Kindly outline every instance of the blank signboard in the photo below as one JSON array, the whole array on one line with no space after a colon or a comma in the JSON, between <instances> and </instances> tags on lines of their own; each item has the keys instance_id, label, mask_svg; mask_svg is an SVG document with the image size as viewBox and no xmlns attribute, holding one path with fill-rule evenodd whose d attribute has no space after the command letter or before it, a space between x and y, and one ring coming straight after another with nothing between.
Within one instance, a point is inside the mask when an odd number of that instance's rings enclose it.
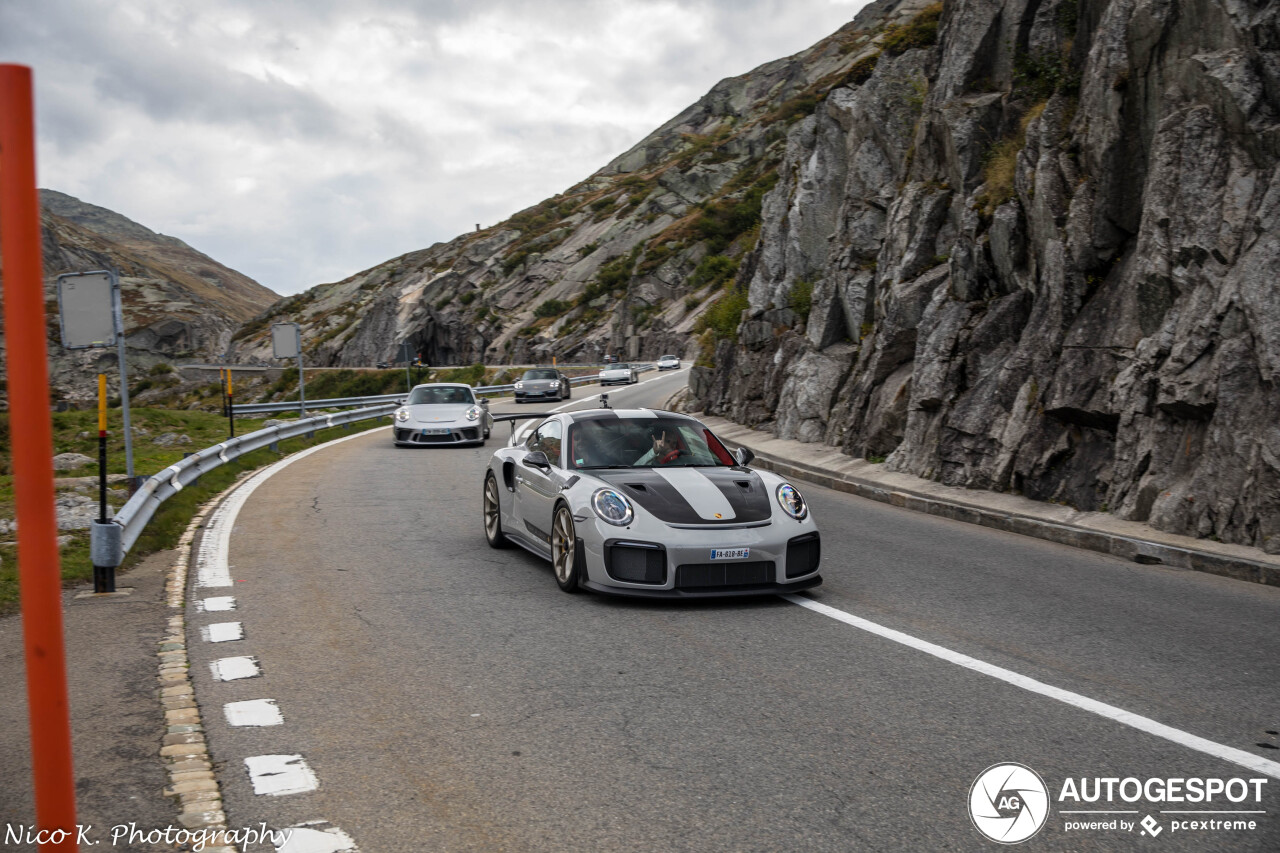
<instances>
[{"instance_id":1,"label":"blank signboard","mask_svg":"<svg viewBox=\"0 0 1280 853\"><path fill-rule=\"evenodd\" d=\"M111 274L105 271L60 275L57 282L62 343L65 348L74 349L113 346L116 340Z\"/></svg>"},{"instance_id":2,"label":"blank signboard","mask_svg":"<svg viewBox=\"0 0 1280 853\"><path fill-rule=\"evenodd\" d=\"M273 354L275 358L294 358L300 354L300 327L294 323L278 323L271 326L272 332Z\"/></svg>"}]
</instances>

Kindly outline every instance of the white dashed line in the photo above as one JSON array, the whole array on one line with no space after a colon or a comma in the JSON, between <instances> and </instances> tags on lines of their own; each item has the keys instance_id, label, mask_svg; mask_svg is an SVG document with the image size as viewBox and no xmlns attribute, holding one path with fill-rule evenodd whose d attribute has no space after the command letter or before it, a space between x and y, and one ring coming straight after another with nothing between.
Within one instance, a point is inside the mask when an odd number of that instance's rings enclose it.
<instances>
[{"instance_id":1,"label":"white dashed line","mask_svg":"<svg viewBox=\"0 0 1280 853\"><path fill-rule=\"evenodd\" d=\"M230 596L222 596L218 597L211 597L196 601L196 608L198 612L214 612L235 610L236 604L235 598Z\"/></svg>"},{"instance_id":2,"label":"white dashed line","mask_svg":"<svg viewBox=\"0 0 1280 853\"><path fill-rule=\"evenodd\" d=\"M256 658L249 656L241 656L218 659L210 662L210 666L214 680L219 681L229 681L255 677L261 674Z\"/></svg>"},{"instance_id":3,"label":"white dashed line","mask_svg":"<svg viewBox=\"0 0 1280 853\"><path fill-rule=\"evenodd\" d=\"M289 835L284 844L276 848L277 853L358 853L358 849L352 839L339 829L323 822L318 821L291 827L285 830Z\"/></svg>"},{"instance_id":4,"label":"white dashed line","mask_svg":"<svg viewBox=\"0 0 1280 853\"><path fill-rule=\"evenodd\" d=\"M284 719L273 699L260 699L227 703L223 708L225 717L229 725L236 727L262 727L279 725L283 724Z\"/></svg>"},{"instance_id":5,"label":"white dashed line","mask_svg":"<svg viewBox=\"0 0 1280 853\"><path fill-rule=\"evenodd\" d=\"M1191 749L1276 778L1280 778L1280 764L1232 747L1220 744L1082 695L1058 688L1020 674L858 617L843 611L798 595L786 594L781 597L795 604L849 625L952 663L981 673L1034 693L1053 699Z\"/></svg>"},{"instance_id":6,"label":"white dashed line","mask_svg":"<svg viewBox=\"0 0 1280 853\"><path fill-rule=\"evenodd\" d=\"M201 627L202 638L207 642L215 643L241 640L244 636L241 622L226 622L224 623L216 623Z\"/></svg>"},{"instance_id":7,"label":"white dashed line","mask_svg":"<svg viewBox=\"0 0 1280 853\"><path fill-rule=\"evenodd\" d=\"M309 792L318 789L318 780L300 755L263 755L248 757L244 760L255 794L261 795L278 796Z\"/></svg>"}]
</instances>

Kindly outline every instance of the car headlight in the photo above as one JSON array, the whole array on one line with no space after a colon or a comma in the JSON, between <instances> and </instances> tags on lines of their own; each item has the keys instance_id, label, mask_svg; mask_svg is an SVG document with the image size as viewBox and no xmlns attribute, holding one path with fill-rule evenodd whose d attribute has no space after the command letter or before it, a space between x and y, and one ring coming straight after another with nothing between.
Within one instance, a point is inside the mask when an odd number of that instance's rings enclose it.
<instances>
[{"instance_id":1,"label":"car headlight","mask_svg":"<svg viewBox=\"0 0 1280 853\"><path fill-rule=\"evenodd\" d=\"M481 410L479 406L472 406L466 413L467 420L472 421L478 420L481 414Z\"/></svg>"},{"instance_id":2,"label":"car headlight","mask_svg":"<svg viewBox=\"0 0 1280 853\"><path fill-rule=\"evenodd\" d=\"M523 381L517 381L514 383L514 387L517 391L523 389L524 384Z\"/></svg>"},{"instance_id":3,"label":"car headlight","mask_svg":"<svg viewBox=\"0 0 1280 853\"><path fill-rule=\"evenodd\" d=\"M395 420L398 422L403 422L409 419L409 411L405 409L398 409L395 414Z\"/></svg>"},{"instance_id":4,"label":"car headlight","mask_svg":"<svg viewBox=\"0 0 1280 853\"><path fill-rule=\"evenodd\" d=\"M807 506L801 494L795 487L788 483L784 483L778 486L776 493L778 502L786 514L797 520L803 520L807 515Z\"/></svg>"},{"instance_id":5,"label":"car headlight","mask_svg":"<svg viewBox=\"0 0 1280 853\"><path fill-rule=\"evenodd\" d=\"M629 500L623 495L613 489L601 488L594 492L591 503L595 512L604 521L615 526L627 526L634 520L634 510Z\"/></svg>"}]
</instances>

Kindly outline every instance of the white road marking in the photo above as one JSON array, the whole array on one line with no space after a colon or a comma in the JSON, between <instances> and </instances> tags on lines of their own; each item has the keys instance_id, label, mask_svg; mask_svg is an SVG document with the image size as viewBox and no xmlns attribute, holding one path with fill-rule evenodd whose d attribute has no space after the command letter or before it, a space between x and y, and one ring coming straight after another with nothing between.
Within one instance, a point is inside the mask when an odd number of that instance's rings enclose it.
<instances>
[{"instance_id":1,"label":"white road marking","mask_svg":"<svg viewBox=\"0 0 1280 853\"><path fill-rule=\"evenodd\" d=\"M204 641L213 643L235 641L243 638L243 628L241 622L226 622L213 624L200 628Z\"/></svg>"},{"instance_id":2,"label":"white road marking","mask_svg":"<svg viewBox=\"0 0 1280 853\"><path fill-rule=\"evenodd\" d=\"M277 853L358 853L358 849L352 839L339 829L319 821L287 828L289 835L284 844L276 848ZM314 828L323 825L323 829Z\"/></svg>"},{"instance_id":3,"label":"white road marking","mask_svg":"<svg viewBox=\"0 0 1280 853\"><path fill-rule=\"evenodd\" d=\"M261 727L279 725L283 724L284 719L273 699L259 699L234 702L225 704L223 708L225 717L229 725L237 727Z\"/></svg>"},{"instance_id":4,"label":"white road marking","mask_svg":"<svg viewBox=\"0 0 1280 853\"><path fill-rule=\"evenodd\" d=\"M249 656L239 656L219 659L210 662L210 666L214 680L221 681L229 681L255 677L261 674L256 658Z\"/></svg>"},{"instance_id":5,"label":"white road marking","mask_svg":"<svg viewBox=\"0 0 1280 853\"><path fill-rule=\"evenodd\" d=\"M248 757L244 760L255 794L273 796L278 796L309 792L318 788L318 780L300 755L264 755Z\"/></svg>"},{"instance_id":6,"label":"white road marking","mask_svg":"<svg viewBox=\"0 0 1280 853\"><path fill-rule=\"evenodd\" d=\"M807 609L884 638L1032 692L1112 720L1174 743L1275 778L1280 778L1280 764L1232 747L1220 744L1082 695L1058 688L1020 674L858 617L833 607L793 594L783 594L782 598Z\"/></svg>"},{"instance_id":7,"label":"white road marking","mask_svg":"<svg viewBox=\"0 0 1280 853\"><path fill-rule=\"evenodd\" d=\"M213 612L234 610L236 605L234 596L220 596L218 597L211 597L196 601L196 608L198 612Z\"/></svg>"},{"instance_id":8,"label":"white road marking","mask_svg":"<svg viewBox=\"0 0 1280 853\"><path fill-rule=\"evenodd\" d=\"M240 486L215 510L203 535L197 557L197 573L196 586L210 588L233 586L229 562L230 538L238 513L254 490L276 473L288 466L318 451L338 443L364 437L377 428L330 441L300 451L260 471Z\"/></svg>"}]
</instances>

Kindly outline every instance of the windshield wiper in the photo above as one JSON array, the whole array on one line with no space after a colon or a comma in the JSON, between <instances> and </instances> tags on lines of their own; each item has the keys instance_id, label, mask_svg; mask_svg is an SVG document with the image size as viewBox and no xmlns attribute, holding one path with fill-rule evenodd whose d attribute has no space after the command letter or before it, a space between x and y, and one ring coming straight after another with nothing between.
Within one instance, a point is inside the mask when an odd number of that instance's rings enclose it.
<instances>
[{"instance_id":1,"label":"windshield wiper","mask_svg":"<svg viewBox=\"0 0 1280 853\"><path fill-rule=\"evenodd\" d=\"M605 465L583 466L579 466L577 470L602 470L625 469L629 469L635 466L629 465L618 464L614 465Z\"/></svg>"}]
</instances>

